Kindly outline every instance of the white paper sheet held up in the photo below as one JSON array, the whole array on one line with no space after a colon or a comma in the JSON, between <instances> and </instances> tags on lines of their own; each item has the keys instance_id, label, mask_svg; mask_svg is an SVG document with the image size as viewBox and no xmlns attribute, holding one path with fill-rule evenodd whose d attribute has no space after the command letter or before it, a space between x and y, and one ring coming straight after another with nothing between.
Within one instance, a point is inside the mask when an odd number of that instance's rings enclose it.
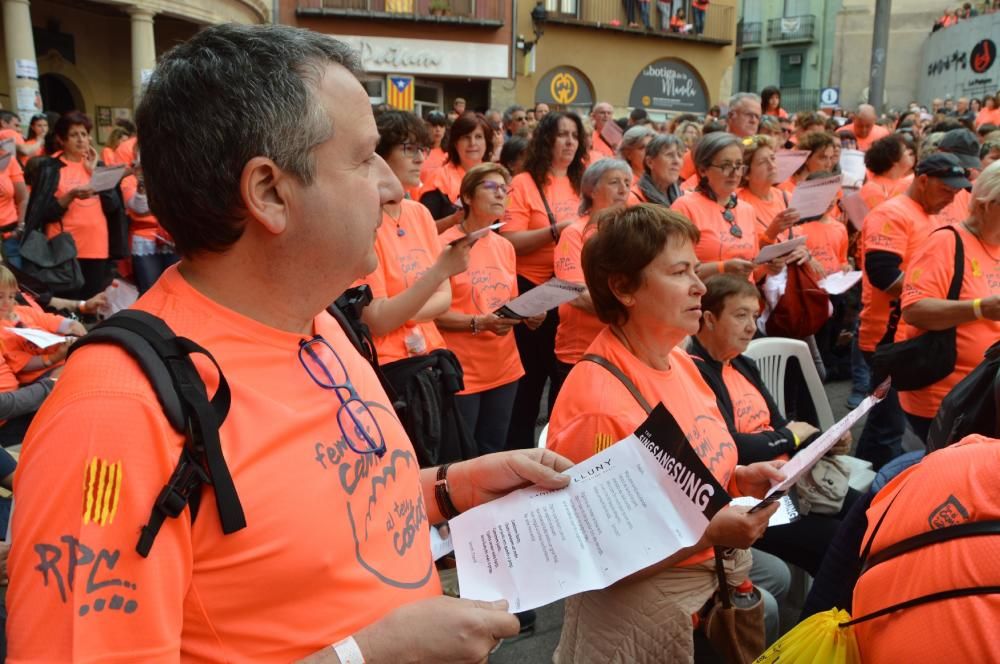
<instances>
[{"instance_id":1,"label":"white paper sheet held up","mask_svg":"<svg viewBox=\"0 0 1000 664\"><path fill-rule=\"evenodd\" d=\"M819 282L820 287L830 294L835 295L841 294L845 292L855 285L862 278L862 271L858 271L840 272L833 272Z\"/></svg>"},{"instance_id":2,"label":"white paper sheet held up","mask_svg":"<svg viewBox=\"0 0 1000 664\"><path fill-rule=\"evenodd\" d=\"M842 202L842 206L847 215L851 226L857 231L861 231L863 227L863 222L869 211L867 205L862 197L857 192L845 193Z\"/></svg>"},{"instance_id":3,"label":"white paper sheet held up","mask_svg":"<svg viewBox=\"0 0 1000 664\"><path fill-rule=\"evenodd\" d=\"M818 462L842 437L847 431L877 403L883 399L888 387L888 380L875 393L865 398L860 405L818 437L810 444L791 458L780 470L787 478L773 485L765 497L765 501L771 496L780 492L786 492L800 480L808 470Z\"/></svg>"},{"instance_id":4,"label":"white paper sheet held up","mask_svg":"<svg viewBox=\"0 0 1000 664\"><path fill-rule=\"evenodd\" d=\"M124 175L125 165L118 165L107 167L96 167L93 172L89 186L96 192L100 192L112 189L117 185Z\"/></svg>"},{"instance_id":5,"label":"white paper sheet held up","mask_svg":"<svg viewBox=\"0 0 1000 664\"><path fill-rule=\"evenodd\" d=\"M781 497L778 501L779 506L775 513L769 518L768 527L775 527L789 524L802 518L799 511L790 497L786 495ZM746 507L755 507L760 500L751 496L736 497L729 503L733 506Z\"/></svg>"},{"instance_id":6,"label":"white paper sheet held up","mask_svg":"<svg viewBox=\"0 0 1000 664\"><path fill-rule=\"evenodd\" d=\"M864 161L865 153L860 150L852 149L842 149L839 163L842 176L842 183L844 187L855 188L860 188L862 185L866 176L866 169Z\"/></svg>"},{"instance_id":7,"label":"white paper sheet held up","mask_svg":"<svg viewBox=\"0 0 1000 664\"><path fill-rule=\"evenodd\" d=\"M795 209L803 219L820 216L825 213L841 188L841 178L838 175L802 182L794 190L788 207Z\"/></svg>"},{"instance_id":8,"label":"white paper sheet held up","mask_svg":"<svg viewBox=\"0 0 1000 664\"><path fill-rule=\"evenodd\" d=\"M810 152L805 150L782 150L775 153L777 173L773 182L777 184L785 181L799 169L809 157Z\"/></svg>"},{"instance_id":9,"label":"white paper sheet held up","mask_svg":"<svg viewBox=\"0 0 1000 664\"><path fill-rule=\"evenodd\" d=\"M0 171L5 170L14 156L16 149L15 139L6 139L0 142Z\"/></svg>"},{"instance_id":10,"label":"white paper sheet held up","mask_svg":"<svg viewBox=\"0 0 1000 664\"><path fill-rule=\"evenodd\" d=\"M433 558L436 561L453 551L453 547L450 532L443 538L437 527L430 525L430 532L431 550Z\"/></svg>"},{"instance_id":11,"label":"white paper sheet held up","mask_svg":"<svg viewBox=\"0 0 1000 664\"><path fill-rule=\"evenodd\" d=\"M506 222L497 222L481 229L472 232L449 242L449 246L453 246L464 241L469 242L473 242L484 237L491 232L498 230L506 224Z\"/></svg>"},{"instance_id":12,"label":"white paper sheet held up","mask_svg":"<svg viewBox=\"0 0 1000 664\"><path fill-rule=\"evenodd\" d=\"M700 460L669 413L661 404L635 433L566 471L573 481L564 490L548 491L535 487L523 489L466 512L450 521L462 597L483 600L507 599L513 612L528 610L580 592L605 587L626 576L655 563L699 541L713 515L731 500Z\"/></svg>"},{"instance_id":13,"label":"white paper sheet held up","mask_svg":"<svg viewBox=\"0 0 1000 664\"><path fill-rule=\"evenodd\" d=\"M495 312L499 316L520 319L532 317L548 311L574 299L580 295L586 287L582 284L577 284L559 279L553 278L510 301Z\"/></svg>"},{"instance_id":14,"label":"white paper sheet held up","mask_svg":"<svg viewBox=\"0 0 1000 664\"><path fill-rule=\"evenodd\" d=\"M8 330L27 340L39 348L44 349L63 343L67 341L67 337L61 335L53 334L43 330L29 328L7 327Z\"/></svg>"},{"instance_id":15,"label":"white paper sheet held up","mask_svg":"<svg viewBox=\"0 0 1000 664\"><path fill-rule=\"evenodd\" d=\"M799 236L786 241L765 246L761 250L754 262L758 264L766 263L783 256L789 254L798 247L806 243L806 236Z\"/></svg>"}]
</instances>

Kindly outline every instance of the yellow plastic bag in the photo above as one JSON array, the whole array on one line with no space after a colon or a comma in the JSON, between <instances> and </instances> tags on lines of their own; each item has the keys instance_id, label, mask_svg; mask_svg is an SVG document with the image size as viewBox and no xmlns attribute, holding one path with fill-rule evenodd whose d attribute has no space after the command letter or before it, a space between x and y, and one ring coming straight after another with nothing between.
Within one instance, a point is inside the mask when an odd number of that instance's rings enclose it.
<instances>
[{"instance_id":1,"label":"yellow plastic bag","mask_svg":"<svg viewBox=\"0 0 1000 664\"><path fill-rule=\"evenodd\" d=\"M861 660L855 635L852 627L841 628L839 624L851 620L850 614L845 610L832 609L825 612L816 614L803 621L777 641L753 662L757 664L860 664Z\"/></svg>"}]
</instances>

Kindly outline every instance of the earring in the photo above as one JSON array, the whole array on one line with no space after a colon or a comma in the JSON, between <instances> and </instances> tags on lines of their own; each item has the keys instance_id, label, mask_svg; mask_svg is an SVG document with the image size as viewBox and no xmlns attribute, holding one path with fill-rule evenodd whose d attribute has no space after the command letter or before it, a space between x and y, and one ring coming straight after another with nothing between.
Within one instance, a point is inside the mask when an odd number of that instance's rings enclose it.
<instances>
[{"instance_id":1,"label":"earring","mask_svg":"<svg viewBox=\"0 0 1000 664\"><path fill-rule=\"evenodd\" d=\"M714 331L715 328L714 323L707 323L707 326L709 330Z\"/></svg>"},{"instance_id":2,"label":"earring","mask_svg":"<svg viewBox=\"0 0 1000 664\"><path fill-rule=\"evenodd\" d=\"M633 298L629 296L628 297L624 297L622 300L623 305L627 306L631 306L634 302Z\"/></svg>"}]
</instances>

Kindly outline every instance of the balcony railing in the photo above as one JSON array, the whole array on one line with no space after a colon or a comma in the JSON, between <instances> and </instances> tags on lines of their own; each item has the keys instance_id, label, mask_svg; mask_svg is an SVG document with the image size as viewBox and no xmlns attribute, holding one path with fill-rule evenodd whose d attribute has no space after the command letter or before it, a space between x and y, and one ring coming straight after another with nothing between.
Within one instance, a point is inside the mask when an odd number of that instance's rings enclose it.
<instances>
[{"instance_id":1,"label":"balcony railing","mask_svg":"<svg viewBox=\"0 0 1000 664\"><path fill-rule=\"evenodd\" d=\"M781 104L783 109L790 114L801 111L814 110L820 107L819 93L819 89L781 88Z\"/></svg>"},{"instance_id":2,"label":"balcony railing","mask_svg":"<svg viewBox=\"0 0 1000 664\"><path fill-rule=\"evenodd\" d=\"M637 1L633 20L641 27L629 27L629 22L621 0L579 0L575 14L549 10L548 21L552 23L577 25L628 32L702 41L723 45L734 43L736 23L734 8L730 6L722 6L711 4L706 12L702 34L697 34L694 30L693 19L689 15L686 29L680 31L662 30L660 16L655 2L649 2L649 17L651 29L647 31L643 25Z\"/></svg>"},{"instance_id":3,"label":"balcony railing","mask_svg":"<svg viewBox=\"0 0 1000 664\"><path fill-rule=\"evenodd\" d=\"M815 16L811 15L772 19L768 20L768 42L807 41L814 40Z\"/></svg>"},{"instance_id":4,"label":"balcony railing","mask_svg":"<svg viewBox=\"0 0 1000 664\"><path fill-rule=\"evenodd\" d=\"M503 25L509 14L509 0L297 0L297 13L305 15L331 15L343 17L469 23L488 25Z\"/></svg>"},{"instance_id":5,"label":"balcony railing","mask_svg":"<svg viewBox=\"0 0 1000 664\"><path fill-rule=\"evenodd\" d=\"M759 46L762 40L763 26L762 22L740 22L737 27L737 48L752 47Z\"/></svg>"}]
</instances>

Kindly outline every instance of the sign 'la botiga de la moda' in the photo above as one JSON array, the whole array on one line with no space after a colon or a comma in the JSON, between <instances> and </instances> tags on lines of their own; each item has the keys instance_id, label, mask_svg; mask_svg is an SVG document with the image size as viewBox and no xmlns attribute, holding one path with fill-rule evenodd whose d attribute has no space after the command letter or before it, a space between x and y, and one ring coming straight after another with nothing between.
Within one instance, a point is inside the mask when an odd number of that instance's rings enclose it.
<instances>
[{"instance_id":1,"label":"sign 'la botiga de la moda'","mask_svg":"<svg viewBox=\"0 0 1000 664\"><path fill-rule=\"evenodd\" d=\"M671 58L664 58L656 61L644 67L633 82L629 98L629 106L658 111L703 113L707 112L709 105L705 85L700 75L690 66L683 61Z\"/></svg>"}]
</instances>

